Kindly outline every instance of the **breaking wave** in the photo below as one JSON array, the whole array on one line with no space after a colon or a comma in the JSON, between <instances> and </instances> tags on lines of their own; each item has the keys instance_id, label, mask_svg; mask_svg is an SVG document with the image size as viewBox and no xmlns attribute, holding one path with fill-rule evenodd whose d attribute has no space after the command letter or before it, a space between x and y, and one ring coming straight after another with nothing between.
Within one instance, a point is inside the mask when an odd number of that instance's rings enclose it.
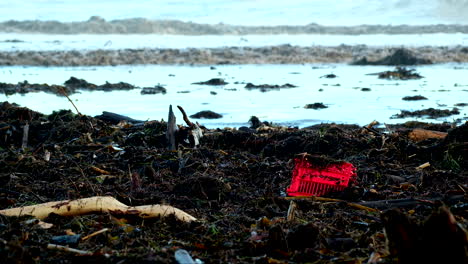
<instances>
[{"instance_id":1,"label":"breaking wave","mask_svg":"<svg viewBox=\"0 0 468 264\"><path fill-rule=\"evenodd\" d=\"M229 35L268 34L338 34L347 35L370 34L420 34L443 33L468 33L468 25L460 25L456 24L448 25L444 24L432 25L370 25L348 26L323 26L315 23L301 26L243 26L223 24L201 24L176 20L151 20L143 18L137 18L107 21L101 17L93 16L89 20L80 22L70 22L48 21L31 20L21 21L11 20L0 23L0 32L13 33L32 33L55 34L163 34L186 35Z\"/></svg>"}]
</instances>

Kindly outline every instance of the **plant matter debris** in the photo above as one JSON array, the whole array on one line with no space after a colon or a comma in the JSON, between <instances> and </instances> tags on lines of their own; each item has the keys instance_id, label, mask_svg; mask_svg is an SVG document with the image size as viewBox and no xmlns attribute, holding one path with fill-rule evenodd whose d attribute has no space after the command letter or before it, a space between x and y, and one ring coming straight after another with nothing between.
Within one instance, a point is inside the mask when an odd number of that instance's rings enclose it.
<instances>
[{"instance_id":1,"label":"plant matter debris","mask_svg":"<svg viewBox=\"0 0 468 264\"><path fill-rule=\"evenodd\" d=\"M465 256L466 243L462 239L468 223L466 215L466 195L468 123L453 128L448 124L415 123L392 127L390 132L384 129L351 125L322 124L301 129L270 126L241 131L236 129L206 129L196 149L180 140L178 150L168 150L166 136L167 122L149 121L139 124L117 124L84 115L80 116L67 111L57 111L49 116L4 101L0 106L0 209L34 205L53 201L70 200L103 195L115 197L119 202L129 206L164 204L179 208L201 221L186 223L170 217L144 220L117 212L68 217L51 214L42 221L53 225L46 225L28 217L0 216L0 258L6 263L54 262L66 263L89 261L105 263L144 262L173 263L179 249L185 249L194 261L208 263L340 263L402 263L414 244L406 244L398 238L406 237L411 241L422 241L425 249L419 256L455 263L457 256ZM320 197L285 197L285 191L290 183L295 155L304 152L353 163L357 169L357 183L349 188ZM414 142L406 135L418 126L447 133L446 137ZM79 235L84 238L108 228L105 232L85 240L80 238L72 247L59 245L56 236ZM22 149L25 124L30 126L26 147ZM412 232L415 228L406 229L405 222L410 227L424 227L424 232ZM396 207L400 213L385 213ZM447 209L438 209L443 202Z\"/></svg>"},{"instance_id":2,"label":"plant matter debris","mask_svg":"<svg viewBox=\"0 0 468 264\"><path fill-rule=\"evenodd\" d=\"M154 87L146 87L142 89L140 93L143 95L150 94L156 94L160 93L162 94L166 94L167 90L167 89L162 86L158 85Z\"/></svg>"},{"instance_id":3,"label":"plant matter debris","mask_svg":"<svg viewBox=\"0 0 468 264\"><path fill-rule=\"evenodd\" d=\"M266 84L256 85L252 83L247 83L245 87L243 87L249 90L258 89L262 92L267 92L273 90L279 90L283 88L294 88L298 86L296 86L288 83L281 85L274 85Z\"/></svg>"},{"instance_id":4,"label":"plant matter debris","mask_svg":"<svg viewBox=\"0 0 468 264\"><path fill-rule=\"evenodd\" d=\"M327 108L329 107L320 102L315 102L317 103L310 104L306 104L304 107L304 108L309 109L316 109L314 110Z\"/></svg>"},{"instance_id":5,"label":"plant matter debris","mask_svg":"<svg viewBox=\"0 0 468 264\"><path fill-rule=\"evenodd\" d=\"M409 66L427 64L432 64L433 62L428 59L420 58L416 57L413 53L406 49L397 49L390 55L386 57L379 60L374 61L370 61L365 57L357 61L350 63L353 65L379 65L400 66Z\"/></svg>"},{"instance_id":6,"label":"plant matter debris","mask_svg":"<svg viewBox=\"0 0 468 264\"><path fill-rule=\"evenodd\" d=\"M420 117L427 116L428 118L435 119L441 117L445 117L453 115L457 115L460 114L458 108L453 108L452 110L446 109L440 109L428 108L426 109L413 111L401 110L401 113L393 116L390 118L399 118L416 117Z\"/></svg>"},{"instance_id":7,"label":"plant matter debris","mask_svg":"<svg viewBox=\"0 0 468 264\"><path fill-rule=\"evenodd\" d=\"M415 95L417 96L406 96L402 98L402 100L409 101L427 100L427 98L423 96L419 95Z\"/></svg>"},{"instance_id":8,"label":"plant matter debris","mask_svg":"<svg viewBox=\"0 0 468 264\"><path fill-rule=\"evenodd\" d=\"M397 80L406 80L419 79L424 78L424 77L414 72L416 70L412 69L407 69L403 67L398 67L393 71L386 71L378 73L368 74L371 75L378 75L379 80L380 79Z\"/></svg>"},{"instance_id":9,"label":"plant matter debris","mask_svg":"<svg viewBox=\"0 0 468 264\"><path fill-rule=\"evenodd\" d=\"M201 82L196 82L191 84L206 85L210 85L215 86L226 85L228 84L224 79L220 78L214 78L207 81Z\"/></svg>"}]
</instances>

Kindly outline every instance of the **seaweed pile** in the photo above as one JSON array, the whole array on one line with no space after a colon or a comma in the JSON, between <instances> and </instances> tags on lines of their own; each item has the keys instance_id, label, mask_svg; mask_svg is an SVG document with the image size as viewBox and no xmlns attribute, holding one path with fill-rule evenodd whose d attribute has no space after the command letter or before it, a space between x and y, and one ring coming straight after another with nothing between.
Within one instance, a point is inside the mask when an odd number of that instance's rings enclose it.
<instances>
[{"instance_id":1,"label":"seaweed pile","mask_svg":"<svg viewBox=\"0 0 468 264\"><path fill-rule=\"evenodd\" d=\"M0 209L93 196L111 196L128 205L166 204L180 208L200 220L186 224L174 218L147 219L110 213L68 217L51 214L43 222L27 216L13 217L0 216L0 258L7 263L61 262L140 263L147 262L174 263L182 248L189 253L183 256L198 263L412 263L435 259L450 263L463 263L466 259L466 227L468 223L466 194L468 123L454 128L447 124L408 123L384 130L370 126L324 124L302 129L268 126L264 123L249 129L204 130L204 136L196 149L182 143L175 152L168 150L166 137L167 123L156 121L134 124L124 121L115 123L62 110L46 115L5 102L0 105ZM357 167L358 181L343 191L316 198L286 197L285 190L290 183L295 155L304 152L326 159L349 161ZM440 132L443 136L412 140L414 126ZM51 242L77 251L65 251L50 247Z\"/></svg>"}]
</instances>

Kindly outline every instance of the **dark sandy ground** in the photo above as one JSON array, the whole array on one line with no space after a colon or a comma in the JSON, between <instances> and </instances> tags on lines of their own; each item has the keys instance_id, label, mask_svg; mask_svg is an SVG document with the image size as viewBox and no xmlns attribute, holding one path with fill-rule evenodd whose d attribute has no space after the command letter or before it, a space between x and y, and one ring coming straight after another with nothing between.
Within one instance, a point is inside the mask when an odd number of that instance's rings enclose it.
<instances>
[{"instance_id":1,"label":"dark sandy ground","mask_svg":"<svg viewBox=\"0 0 468 264\"><path fill-rule=\"evenodd\" d=\"M191 257L207 263L430 263L466 263L467 191L467 147L468 123L458 126L412 122L381 129L351 125L324 124L302 129L261 126L257 128L206 130L198 148L192 148L182 141L177 151L167 151L166 122L153 121L139 124L110 122L87 116L80 116L67 111L56 112L48 116L3 102L0 106L0 209L60 200L82 198L98 195L109 195L128 205L167 204L177 207L197 217L199 221L188 224L170 218L147 220L115 214L96 214L73 217L50 216L43 221L54 225L47 229L26 217L0 217L0 258L6 263L150 263L176 263L174 253L179 249L186 249ZM292 200L284 195L290 183L295 156L304 152L312 154L320 161L333 162L341 159L357 166L357 181L342 192L330 193L320 199L305 198ZM409 134L415 127L449 133L443 138L430 138L416 142ZM61 244L89 252L85 254L65 252L47 248L48 243ZM109 230L86 240L69 241L103 229ZM68 242L60 241L57 236L67 235ZM25 125L30 129L25 138Z\"/></svg>"}]
</instances>

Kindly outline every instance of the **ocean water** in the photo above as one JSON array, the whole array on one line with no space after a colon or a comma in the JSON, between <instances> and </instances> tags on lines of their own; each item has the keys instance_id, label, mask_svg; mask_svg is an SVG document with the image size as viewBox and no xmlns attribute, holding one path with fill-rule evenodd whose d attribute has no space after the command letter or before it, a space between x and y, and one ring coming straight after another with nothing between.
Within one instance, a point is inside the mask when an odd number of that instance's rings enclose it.
<instances>
[{"instance_id":1,"label":"ocean water","mask_svg":"<svg viewBox=\"0 0 468 264\"><path fill-rule=\"evenodd\" d=\"M332 0L328 1L306 0L283 1L277 0L216 0L194 1L147 0L135 1L113 0L31 0L27 1L0 1L0 56L13 52L36 51L35 56L41 57L40 52L141 49L172 49L238 47L267 47L287 44L297 46L336 46L343 45L377 47L417 47L430 53L431 47L463 47L468 45L468 0L353 0ZM384 123L399 123L409 120L390 118L402 110L417 110L426 108L451 109L457 104L468 103L468 63L450 63L415 67L425 78L420 80L402 81L379 80L376 76L366 74L393 69L385 66L351 66L343 64L223 65L211 70L209 66L171 65L133 65L61 67L41 67L0 65L0 82L15 83L26 80L31 83L61 84L73 75L96 84L126 82L142 87L160 84L167 88L167 94L141 95L140 90L105 92L83 92L70 96L83 114L96 115L104 111L111 111L144 120L153 119L166 119L168 105L181 105L191 114L203 110L210 110L223 114L223 119L198 121L209 127L241 126L246 124L251 115L280 124L301 127L326 122L366 124L374 120ZM10 101L44 113L60 109L73 109L65 98L46 93L0 95L0 101ZM250 91L244 88L246 82L257 84L295 84L297 88L277 90L263 93L257 90ZM440 119L410 118L430 122L452 122L456 120L466 120L467 107L460 107L460 115ZM192 82L205 81L211 78L222 78L229 82L227 86L217 87L193 85ZM316 102L323 102L328 108L320 110L305 109L304 105ZM423 95L429 99L424 101L403 101L402 96ZM336 79L319 78L328 73L339 75ZM379 25L377 32L371 27L360 25ZM312 34L307 33L310 28L319 29ZM131 34L133 30L148 33ZM367 93L361 88L371 88ZM328 26L323 33L321 26Z\"/></svg>"},{"instance_id":2,"label":"ocean water","mask_svg":"<svg viewBox=\"0 0 468 264\"><path fill-rule=\"evenodd\" d=\"M433 107L439 109L453 109L455 104L468 103L468 64L443 64L417 67L417 71L426 78L418 80L401 81L377 79L377 76L367 74L394 69L386 66L352 66L341 64L313 64L309 65L233 65L217 66L214 70L207 66L165 66L159 65L104 67L13 67L0 69L0 79L12 83L27 80L32 83L48 83L61 84L72 76L85 79L92 83L99 84L115 80L127 82L140 87L150 87L160 84L167 89L167 94L141 95L139 89L127 91L101 92L82 92L70 96L82 113L95 116L106 110L126 115L141 120L166 120L169 104L183 106L190 115L203 110L209 110L222 114L224 118L212 120L201 119L196 121L210 128L237 127L247 124L248 119L254 115L265 121L270 121L281 125L302 127L319 123L347 123L364 125L376 120L382 123L399 123L409 120L416 120L434 122L453 122L457 119L467 119L468 107L460 107L460 114L445 118L433 119L418 118L404 119L391 119L402 110L411 111ZM50 113L55 109L67 109L74 110L66 98L44 93L30 93L23 95L18 94L10 96L0 95L0 101L8 100L44 113ZM296 88L279 89L266 92L245 89L245 84L250 82L256 84L294 84ZM193 85L194 82L205 81L211 78L224 78L229 84L222 86ZM325 104L328 108L319 110L305 109L304 105L317 102ZM403 101L403 96L423 95L429 100L417 101ZM338 75L335 79L320 78L331 73ZM182 117L177 113L178 122L182 122ZM370 88L370 91L362 91L362 88Z\"/></svg>"}]
</instances>

